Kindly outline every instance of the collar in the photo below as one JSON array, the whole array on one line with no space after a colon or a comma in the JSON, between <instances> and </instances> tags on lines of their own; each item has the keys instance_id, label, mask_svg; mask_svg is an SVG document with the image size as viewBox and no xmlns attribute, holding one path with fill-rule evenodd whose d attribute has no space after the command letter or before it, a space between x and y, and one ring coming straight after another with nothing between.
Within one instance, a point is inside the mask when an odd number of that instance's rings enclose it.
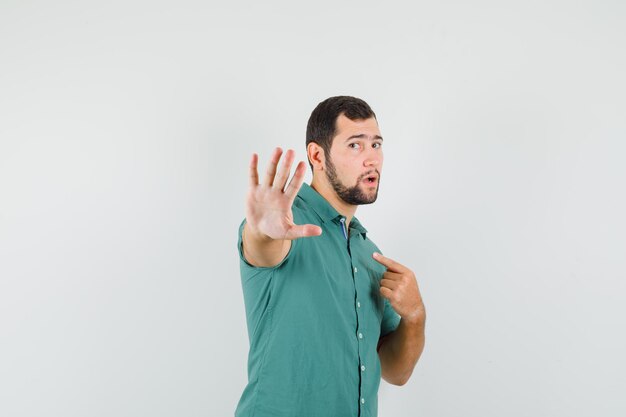
<instances>
[{"instance_id":1,"label":"collar","mask_svg":"<svg viewBox=\"0 0 626 417\"><path fill-rule=\"evenodd\" d=\"M323 222L332 221L338 223L340 219L344 217L323 197L315 190L310 185L303 183L297 195L303 200L313 209ZM360 234L365 240L367 231L356 217L353 216L352 220L350 222L349 228Z\"/></svg>"}]
</instances>

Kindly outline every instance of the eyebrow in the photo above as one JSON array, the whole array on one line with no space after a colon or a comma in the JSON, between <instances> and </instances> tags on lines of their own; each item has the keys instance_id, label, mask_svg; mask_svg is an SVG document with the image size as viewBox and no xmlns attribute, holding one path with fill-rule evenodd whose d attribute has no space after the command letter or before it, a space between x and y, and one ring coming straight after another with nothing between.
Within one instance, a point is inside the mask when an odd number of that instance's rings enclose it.
<instances>
[{"instance_id":1,"label":"eyebrow","mask_svg":"<svg viewBox=\"0 0 626 417\"><path fill-rule=\"evenodd\" d=\"M353 135L345 139L345 143L346 142L352 139L364 139L371 138L371 140L381 140L382 142L383 138L379 135L376 135L372 137L369 137L365 134L355 134L357 135Z\"/></svg>"}]
</instances>

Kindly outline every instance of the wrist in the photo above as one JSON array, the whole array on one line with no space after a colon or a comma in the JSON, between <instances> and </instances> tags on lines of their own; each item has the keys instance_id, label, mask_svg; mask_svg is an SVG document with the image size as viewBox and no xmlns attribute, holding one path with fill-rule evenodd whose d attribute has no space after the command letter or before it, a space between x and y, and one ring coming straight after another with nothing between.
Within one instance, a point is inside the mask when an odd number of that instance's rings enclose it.
<instances>
[{"instance_id":1,"label":"wrist","mask_svg":"<svg viewBox=\"0 0 626 417\"><path fill-rule=\"evenodd\" d=\"M415 312L415 313L401 317L404 322L408 325L414 328L423 330L425 327L425 314L422 312Z\"/></svg>"},{"instance_id":2,"label":"wrist","mask_svg":"<svg viewBox=\"0 0 626 417\"><path fill-rule=\"evenodd\" d=\"M252 239L256 241L263 242L271 241L272 239L267 235L262 232L256 227L252 225L247 221L243 231L243 238L247 237L248 239Z\"/></svg>"}]
</instances>

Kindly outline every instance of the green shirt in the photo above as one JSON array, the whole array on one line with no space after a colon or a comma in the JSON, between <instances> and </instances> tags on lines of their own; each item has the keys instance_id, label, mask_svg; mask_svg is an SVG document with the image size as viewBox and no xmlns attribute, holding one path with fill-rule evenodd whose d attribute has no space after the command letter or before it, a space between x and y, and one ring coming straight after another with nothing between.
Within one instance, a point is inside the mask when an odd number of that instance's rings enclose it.
<instances>
[{"instance_id":1,"label":"green shirt","mask_svg":"<svg viewBox=\"0 0 626 417\"><path fill-rule=\"evenodd\" d=\"M367 236L367 231L355 217L351 221L347 232L344 218L320 194L304 183L292 207L295 224L317 224L323 229L320 236L293 240L288 254L281 263L273 267L252 267L243 257L241 235L245 221L240 225L238 246L240 257L240 267L250 347L248 362L248 383L242 394L235 415L241 417L377 417L377 394L381 376L377 347L380 337L396 329L401 319L379 292L379 282L386 269L372 258L372 253L379 250Z\"/></svg>"}]
</instances>

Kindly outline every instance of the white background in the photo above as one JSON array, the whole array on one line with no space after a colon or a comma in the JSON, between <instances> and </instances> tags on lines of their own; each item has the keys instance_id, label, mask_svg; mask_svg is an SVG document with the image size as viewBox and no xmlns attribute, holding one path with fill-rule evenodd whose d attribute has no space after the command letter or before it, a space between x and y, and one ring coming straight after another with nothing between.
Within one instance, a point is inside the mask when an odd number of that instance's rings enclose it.
<instances>
[{"instance_id":1,"label":"white background","mask_svg":"<svg viewBox=\"0 0 626 417\"><path fill-rule=\"evenodd\" d=\"M428 312L426 349L410 382L405 387L380 386L381 417L626 416L626 309L625 170L626 141L626 5L619 1L268 2L217 4L207 1L109 1L105 2L0 0L0 416L231 416L246 381L247 337L236 250L236 231L243 217L249 155L259 151L263 168L274 146L294 148L303 159L306 121L315 104L331 95L348 94L364 98L376 110L385 142L385 163L378 202L356 213L385 253L415 270Z\"/></svg>"}]
</instances>

